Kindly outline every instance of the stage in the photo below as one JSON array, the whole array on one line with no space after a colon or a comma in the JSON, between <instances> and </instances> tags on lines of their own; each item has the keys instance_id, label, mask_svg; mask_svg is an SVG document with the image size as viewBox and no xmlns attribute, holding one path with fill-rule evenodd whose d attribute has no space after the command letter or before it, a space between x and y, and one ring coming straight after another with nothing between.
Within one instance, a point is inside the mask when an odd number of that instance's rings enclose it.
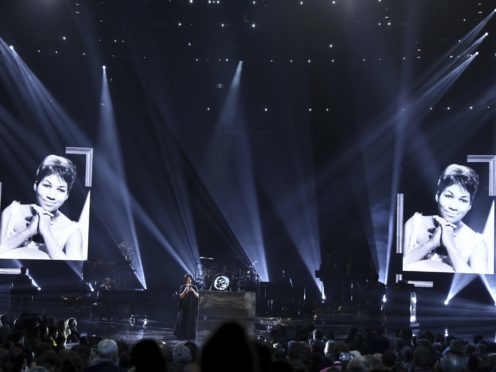
<instances>
[{"instance_id":1,"label":"stage","mask_svg":"<svg viewBox=\"0 0 496 372\"><path fill-rule=\"evenodd\" d=\"M275 316L267 313L261 314L256 311L256 292L234 292L202 291L196 342L201 346L220 323L233 320L242 323L250 335L268 340L272 329L282 327L300 332L309 332L316 327L322 329L325 334L332 332L337 339L345 339L350 329L355 327L363 329L386 325L386 336L393 337L399 325L407 327L411 326L413 332L418 334L428 330L435 334L450 335L470 341L474 335L482 335L489 342L494 342L496 334L496 308L492 306L481 306L477 309L468 310L465 300L454 300L450 306L426 307L419 306L417 310L417 322L410 324L408 319L402 316L399 321L386 312L380 313L380 321L372 320L365 310L351 306L330 306L320 304L306 314L290 314ZM33 300L26 312L62 319L76 317L80 333L92 339L99 337L121 340L131 345L143 338L151 338L174 344L181 342L173 334L176 314L176 300L171 293L157 293L145 291L117 291L108 297L114 302L101 304L100 299L89 298L84 300L70 297L61 293L39 293ZM20 314L11 306L8 292L0 292L0 306L11 320Z\"/></svg>"}]
</instances>

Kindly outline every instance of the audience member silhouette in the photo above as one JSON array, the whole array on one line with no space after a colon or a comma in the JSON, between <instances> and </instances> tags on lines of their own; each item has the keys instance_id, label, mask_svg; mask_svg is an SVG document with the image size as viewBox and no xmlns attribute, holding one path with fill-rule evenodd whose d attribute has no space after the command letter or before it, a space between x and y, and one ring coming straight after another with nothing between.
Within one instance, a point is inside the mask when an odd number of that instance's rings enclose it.
<instances>
[{"instance_id":1,"label":"audience member silhouette","mask_svg":"<svg viewBox=\"0 0 496 372\"><path fill-rule=\"evenodd\" d=\"M256 363L254 361L254 352L247 338L245 331L240 324L230 322L221 325L211 336L205 344L202 352L201 361L201 371L228 371L247 372L258 371Z\"/></svg>"},{"instance_id":2,"label":"audience member silhouette","mask_svg":"<svg viewBox=\"0 0 496 372\"><path fill-rule=\"evenodd\" d=\"M158 372L167 372L167 365L165 360L162 355L162 353L157 341L150 339L143 339L138 341L131 350L131 358L132 362L135 367L135 372L147 372L151 371Z\"/></svg>"}]
</instances>

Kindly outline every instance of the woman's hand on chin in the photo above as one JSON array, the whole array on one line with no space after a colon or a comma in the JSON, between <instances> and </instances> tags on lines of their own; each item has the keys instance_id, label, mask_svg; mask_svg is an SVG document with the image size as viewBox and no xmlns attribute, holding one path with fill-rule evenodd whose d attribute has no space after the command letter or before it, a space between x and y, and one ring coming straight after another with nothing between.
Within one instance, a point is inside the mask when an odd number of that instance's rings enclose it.
<instances>
[{"instance_id":1,"label":"woman's hand on chin","mask_svg":"<svg viewBox=\"0 0 496 372\"><path fill-rule=\"evenodd\" d=\"M31 205L32 210L40 216L45 215L49 216L51 219L54 215L54 214L50 212L47 211L41 207L35 204L31 204L30 207Z\"/></svg>"},{"instance_id":2,"label":"woman's hand on chin","mask_svg":"<svg viewBox=\"0 0 496 372\"><path fill-rule=\"evenodd\" d=\"M31 207L36 214L34 215L33 220L38 220L37 225L38 230L41 235L44 236L51 231L51 219L54 215L53 213L46 211L46 210L39 206L34 204L35 205L31 205Z\"/></svg>"},{"instance_id":3,"label":"woman's hand on chin","mask_svg":"<svg viewBox=\"0 0 496 372\"><path fill-rule=\"evenodd\" d=\"M446 227L450 227L453 229L457 228L456 224L454 224L439 216L435 215L433 218L437 224L443 228Z\"/></svg>"}]
</instances>

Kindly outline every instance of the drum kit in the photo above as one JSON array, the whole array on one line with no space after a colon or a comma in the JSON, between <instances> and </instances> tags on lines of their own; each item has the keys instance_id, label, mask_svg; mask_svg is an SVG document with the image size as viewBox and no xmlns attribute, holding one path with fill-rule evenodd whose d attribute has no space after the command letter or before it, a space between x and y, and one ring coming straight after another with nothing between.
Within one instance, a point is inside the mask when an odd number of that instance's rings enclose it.
<instances>
[{"instance_id":1,"label":"drum kit","mask_svg":"<svg viewBox=\"0 0 496 372\"><path fill-rule=\"evenodd\" d=\"M233 260L228 264L222 264L212 257L200 257L200 269L198 274L195 279L196 282L202 290L230 291L247 290L256 290L257 287L261 280L253 265L248 265L240 260Z\"/></svg>"}]
</instances>

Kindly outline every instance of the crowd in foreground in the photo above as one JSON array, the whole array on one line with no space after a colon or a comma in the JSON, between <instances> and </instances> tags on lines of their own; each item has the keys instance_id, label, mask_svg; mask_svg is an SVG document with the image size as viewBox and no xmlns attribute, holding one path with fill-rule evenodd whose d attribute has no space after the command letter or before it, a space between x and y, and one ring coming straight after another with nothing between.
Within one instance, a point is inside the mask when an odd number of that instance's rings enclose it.
<instances>
[{"instance_id":1,"label":"crowd in foreground","mask_svg":"<svg viewBox=\"0 0 496 372\"><path fill-rule=\"evenodd\" d=\"M288 325L276 325L264 336L253 337L247 334L244 328L236 323L223 323L205 342L201 348L193 341L181 341L167 342L151 339L142 339L132 345L116 340L97 336L81 337L75 317L59 320L34 314L23 314L18 318L10 321L5 314L0 317L0 372L29 371L37 372L54 371L74 372L87 371L127 371L132 372L167 371L182 372L253 371L257 372L274 371L330 372L339 371L496 371L496 344L476 335L469 341L451 336L435 335L429 331L421 332L414 338L410 329L398 330L394 336L386 336L383 328L351 328L347 336L337 340L332 332L323 332L320 328Z\"/></svg>"}]
</instances>

